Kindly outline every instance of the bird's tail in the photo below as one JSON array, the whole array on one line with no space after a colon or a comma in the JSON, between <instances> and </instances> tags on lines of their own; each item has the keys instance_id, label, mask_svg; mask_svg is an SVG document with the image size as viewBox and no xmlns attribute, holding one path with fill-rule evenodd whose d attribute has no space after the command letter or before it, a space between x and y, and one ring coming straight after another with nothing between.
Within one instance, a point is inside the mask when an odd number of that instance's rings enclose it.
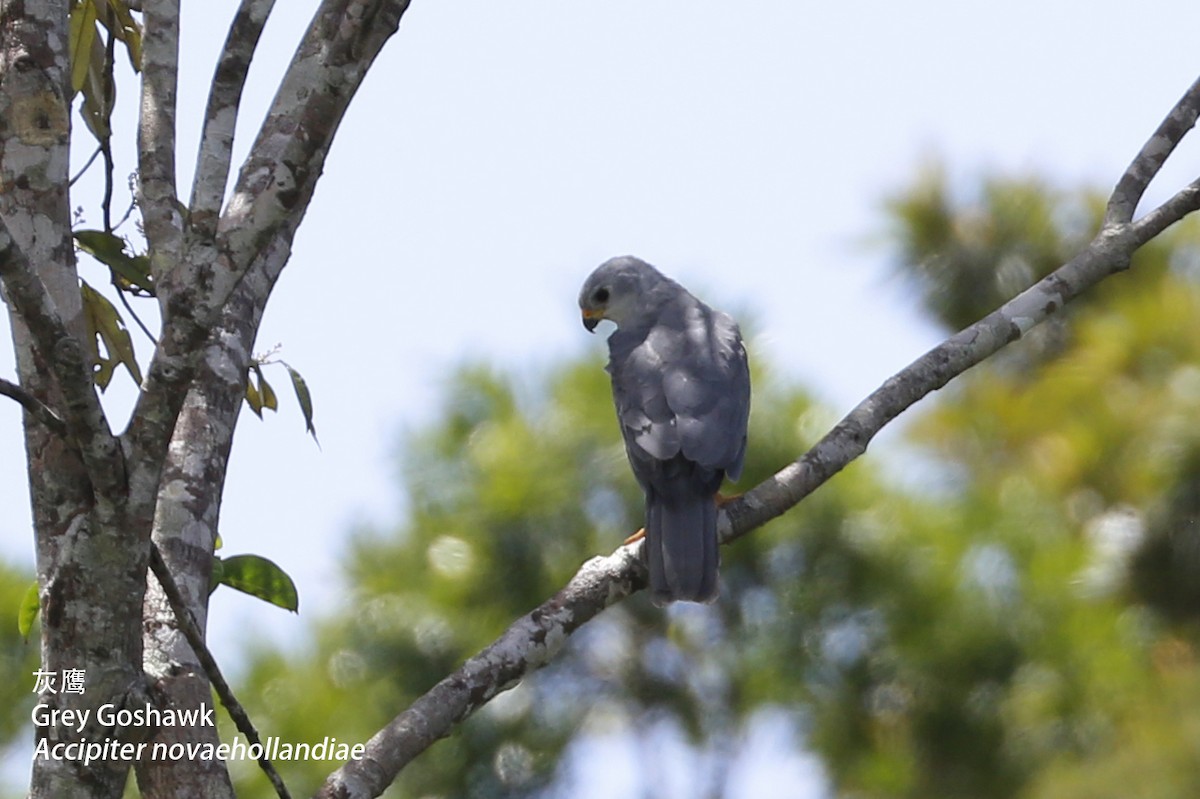
<instances>
[{"instance_id":1,"label":"bird's tail","mask_svg":"<svg viewBox=\"0 0 1200 799\"><path fill-rule=\"evenodd\" d=\"M719 559L717 533L717 509L713 496L696 495L668 500L659 496L647 503L646 540L652 600L659 605L678 600L708 602L717 597Z\"/></svg>"}]
</instances>

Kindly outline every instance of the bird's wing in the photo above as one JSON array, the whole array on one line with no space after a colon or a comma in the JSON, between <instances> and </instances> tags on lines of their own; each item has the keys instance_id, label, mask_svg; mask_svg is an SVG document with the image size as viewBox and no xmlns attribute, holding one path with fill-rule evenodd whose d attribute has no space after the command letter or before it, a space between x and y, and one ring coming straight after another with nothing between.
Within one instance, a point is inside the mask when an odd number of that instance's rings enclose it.
<instances>
[{"instance_id":1,"label":"bird's wing","mask_svg":"<svg viewBox=\"0 0 1200 799\"><path fill-rule=\"evenodd\" d=\"M750 398L749 372L746 355L737 326L729 316L699 304L685 313L682 335L685 340L680 356L670 361L662 379L666 403L675 416L681 451L688 459L708 468L722 470L735 479L739 476L744 455Z\"/></svg>"},{"instance_id":2,"label":"bird's wing","mask_svg":"<svg viewBox=\"0 0 1200 799\"><path fill-rule=\"evenodd\" d=\"M749 401L749 376L745 352L735 322L729 317L694 300L670 308L639 340L623 340L618 333L611 338L612 356L611 367L615 402L627 445L642 451L629 450L634 467L647 456L662 462L680 454L708 470L722 470L735 478L739 475L744 453Z\"/></svg>"},{"instance_id":3,"label":"bird's wing","mask_svg":"<svg viewBox=\"0 0 1200 799\"><path fill-rule=\"evenodd\" d=\"M680 440L674 413L668 404L663 388L664 361L662 355L648 339L633 341L624 340L618 331L610 339L612 354L609 369L612 376L613 396L627 448L637 471L637 462L649 459L664 461L671 459L680 452Z\"/></svg>"}]
</instances>

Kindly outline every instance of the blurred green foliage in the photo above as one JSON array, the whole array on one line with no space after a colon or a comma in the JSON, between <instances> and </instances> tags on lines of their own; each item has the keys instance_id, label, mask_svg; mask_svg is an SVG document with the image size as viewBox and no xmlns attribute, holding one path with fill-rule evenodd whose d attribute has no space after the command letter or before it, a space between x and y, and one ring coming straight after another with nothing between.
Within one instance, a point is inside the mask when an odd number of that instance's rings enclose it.
<instances>
[{"instance_id":1,"label":"blurred green foliage","mask_svg":"<svg viewBox=\"0 0 1200 799\"><path fill-rule=\"evenodd\" d=\"M262 728L286 740L363 739L529 610L559 590L586 558L610 551L641 524L642 503L616 430L608 379L599 359L563 366L538 386L522 386L485 367L463 368L448 386L442 420L406 443L403 469L410 511L397 530L359 530L345 562L349 592L345 609L320 622L311 653L260 653L241 690ZM762 589L773 569L783 586L793 586L798 543L769 529L725 556L726 604L665 614L641 596L610 610L581 631L559 660L492 704L410 766L390 796L527 796L555 781L564 751L580 732L643 722L669 726L697 742L730 735L749 712L792 688L796 675L778 672L779 642L770 640L766 626L780 611L774 592ZM799 391L772 387L773 379L760 372L754 436L761 443L750 457L742 484L751 485L806 446L818 430L808 401ZM833 494L813 501L805 528L818 528L849 513ZM329 767L301 763L289 775L301 794L319 782ZM260 776L247 769L239 788L249 795L270 795Z\"/></svg>"},{"instance_id":2,"label":"blurred green foliage","mask_svg":"<svg viewBox=\"0 0 1200 799\"><path fill-rule=\"evenodd\" d=\"M1190 222L1169 231L1139 254L1129 272L1109 280L1054 321L960 379L906 417L905 435L852 466L783 518L726 548L718 603L660 610L638 595L585 626L555 662L500 697L413 763L387 795L394 797L569 797L588 740L617 733L636 741L645 775L640 796L664 796L655 748L664 734L684 739L700 765L698 797L725 797L740 748L764 714L789 719L799 742L819 754L835 795L849 799L1119 799L1200 796L1200 325L1200 228ZM393 529L359 529L345 557L345 603L315 621L311 642L299 652L257 648L238 689L264 733L288 741L363 740L518 617L558 590L585 558L610 551L640 524L641 502L620 445L603 364L594 357L525 382L483 366L463 367L449 382L439 420L404 443L401 456L408 513ZM1093 195L1063 192L1037 180L987 179L971 192L955 191L943 171L932 168L888 204L896 262L934 318L951 330L972 322L1070 257L1095 229L1100 203ZM750 443L742 488L751 486L801 454L834 419L757 358ZM314 790L328 764L279 764L297 796ZM239 795L268 797L272 793L250 764L238 764Z\"/></svg>"}]
</instances>

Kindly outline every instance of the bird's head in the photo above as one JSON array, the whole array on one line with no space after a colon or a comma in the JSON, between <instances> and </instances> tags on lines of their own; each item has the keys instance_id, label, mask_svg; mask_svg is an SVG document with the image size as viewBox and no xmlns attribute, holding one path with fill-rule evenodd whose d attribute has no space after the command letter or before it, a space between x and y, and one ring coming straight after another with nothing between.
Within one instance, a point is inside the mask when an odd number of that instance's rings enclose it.
<instances>
[{"instance_id":1,"label":"bird's head","mask_svg":"<svg viewBox=\"0 0 1200 799\"><path fill-rule=\"evenodd\" d=\"M652 299L658 288L669 281L652 266L632 256L622 256L608 260L595 270L584 283L579 296L579 303L584 327L592 333L600 321L607 319L615 323L617 327L636 325L653 307Z\"/></svg>"}]
</instances>

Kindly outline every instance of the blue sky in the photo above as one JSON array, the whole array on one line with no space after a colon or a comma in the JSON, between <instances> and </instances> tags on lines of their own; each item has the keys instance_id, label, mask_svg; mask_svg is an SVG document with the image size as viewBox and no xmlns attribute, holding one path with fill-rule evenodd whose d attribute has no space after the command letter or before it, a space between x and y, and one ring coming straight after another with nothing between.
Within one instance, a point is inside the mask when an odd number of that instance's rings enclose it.
<instances>
[{"instance_id":1,"label":"blue sky","mask_svg":"<svg viewBox=\"0 0 1200 799\"><path fill-rule=\"evenodd\" d=\"M815 3L792 0L611 2L416 0L350 109L265 319L256 350L283 343L282 356L304 373L314 394L320 450L304 435L302 420L285 393L277 418L242 416L221 521L227 554L252 551L276 559L299 582L303 615L336 603L336 561L343 537L357 520L395 520L404 507L395 476L396 445L403 433L434 419L446 370L466 359L488 359L529 376L559 360L604 348L579 325L575 296L582 279L600 261L622 252L643 256L714 304L754 317L751 354L810 384L839 414L938 340L892 275L881 240L881 200L912 177L923 159L939 157L964 186L984 171L1038 172L1066 185L1110 186L1170 107L1200 72L1195 40L1200 7L1167 2ZM178 170L185 181L191 173L206 84L234 2L185 3ZM18 409L0 401L0 555L33 570ZM252 71L238 142L243 155L315 0L280 2ZM304 621L230 592L217 592L209 622L218 656L230 661L252 635L297 640ZM1151 192L1160 197L1200 172L1200 145L1187 141ZM96 225L99 183L82 181L73 199ZM134 89L124 85L117 135L132 137ZM0 376L14 377L7 330L0 334ZM130 392L117 387L108 401L115 417L125 412ZM134 167L127 148L117 182ZM283 372L267 372L280 390L287 386ZM89 265L83 274L100 284L101 272Z\"/></svg>"}]
</instances>

